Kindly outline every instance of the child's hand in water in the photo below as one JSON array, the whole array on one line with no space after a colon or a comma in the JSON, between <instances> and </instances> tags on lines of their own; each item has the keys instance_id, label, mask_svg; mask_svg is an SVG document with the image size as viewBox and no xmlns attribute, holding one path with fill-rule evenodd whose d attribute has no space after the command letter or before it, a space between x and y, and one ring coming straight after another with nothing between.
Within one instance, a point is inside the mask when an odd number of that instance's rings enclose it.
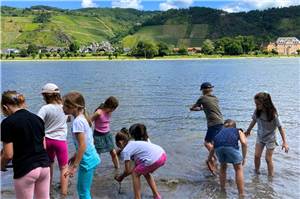
<instances>
[{"instance_id":1,"label":"child's hand in water","mask_svg":"<svg viewBox=\"0 0 300 199\"><path fill-rule=\"evenodd\" d=\"M74 177L75 173L76 173L77 169L78 166L73 164L71 166L70 164L67 171L64 175L64 177L69 177L67 176Z\"/></svg>"},{"instance_id":2,"label":"child's hand in water","mask_svg":"<svg viewBox=\"0 0 300 199\"><path fill-rule=\"evenodd\" d=\"M123 178L122 175L118 176L117 174L114 179L119 182L122 182Z\"/></svg>"},{"instance_id":3,"label":"child's hand in water","mask_svg":"<svg viewBox=\"0 0 300 199\"><path fill-rule=\"evenodd\" d=\"M288 153L289 148L287 143L285 142L283 142L282 146L282 150L285 149L285 152Z\"/></svg>"}]
</instances>

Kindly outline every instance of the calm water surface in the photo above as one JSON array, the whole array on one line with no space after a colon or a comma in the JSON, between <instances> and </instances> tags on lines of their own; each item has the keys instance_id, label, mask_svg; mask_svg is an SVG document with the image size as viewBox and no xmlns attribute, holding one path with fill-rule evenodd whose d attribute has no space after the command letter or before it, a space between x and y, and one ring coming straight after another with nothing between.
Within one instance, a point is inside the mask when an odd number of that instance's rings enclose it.
<instances>
[{"instance_id":1,"label":"calm water surface","mask_svg":"<svg viewBox=\"0 0 300 199\"><path fill-rule=\"evenodd\" d=\"M203 81L211 81L215 86L215 94L220 100L220 104L225 118L231 118L237 120L238 126L245 129L249 125L254 108L253 96L260 91L270 92L287 132L287 138L290 149L288 155L281 151L281 147L277 147L274 153L275 175L274 179L268 179L266 163L262 157L261 176L256 176L253 171L254 166L253 161L256 135L251 136L248 140L249 146L247 162L244 169L246 198L300 198L300 150L299 146L300 136L299 132L300 128L299 101L300 94L299 87L300 64L298 58L282 59L273 58L269 59L257 59L200 60L190 61L146 61L98 62L94 61L66 62L2 62L2 90L15 89L25 94L30 110L36 113L43 104L42 98L40 94L41 88L46 82L55 82L61 89L63 94L73 90L78 90L84 94L90 112L96 108L105 98L111 95L117 96L120 101L120 106L113 114L113 120L111 126L114 133L122 127L128 127L135 122L142 122L146 124L150 135L151 141L162 146L166 150L168 157L168 163L154 174L159 190L164 198L176 199L189 198L237 198L237 193L232 165L228 169L227 194L220 194L218 179L210 175L205 164L207 153L203 145L203 141L206 130L206 120L203 112L188 112L189 106L195 102L200 95L199 86ZM114 170L109 156L105 153L102 157L102 164L97 170L92 189L94 198L119 198L124 199L133 198L130 176L122 183L121 194L118 194L118 185L112 178L118 171ZM3 198L14 198L12 174L11 172L1 173L2 179L1 183ZM143 180L143 198L153 198L150 189ZM69 198L75 198L75 178L71 182ZM58 198L57 192L58 180L57 169L55 183L54 198ZM73 153L74 148L70 139L70 149ZM281 139L278 132L278 139L281 144Z\"/></svg>"}]
</instances>

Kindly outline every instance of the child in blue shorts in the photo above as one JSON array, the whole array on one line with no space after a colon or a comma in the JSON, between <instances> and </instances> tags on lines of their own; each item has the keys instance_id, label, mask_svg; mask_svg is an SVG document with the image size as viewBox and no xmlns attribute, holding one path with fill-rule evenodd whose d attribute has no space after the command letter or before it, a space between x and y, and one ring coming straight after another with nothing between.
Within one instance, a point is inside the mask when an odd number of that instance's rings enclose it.
<instances>
[{"instance_id":1,"label":"child in blue shorts","mask_svg":"<svg viewBox=\"0 0 300 199\"><path fill-rule=\"evenodd\" d=\"M224 128L214 137L213 141L214 149L210 153L209 158L210 160L213 156L215 150L218 159L221 165L220 172L220 179L221 191L225 191L226 174L227 162L233 164L236 176L236 182L238 190L240 196L244 195L243 169L244 163L245 165L245 161L247 149L246 137L241 129L237 129L235 121L229 119L224 122ZM239 150L239 146L238 142L242 143L241 144L242 150L242 155Z\"/></svg>"},{"instance_id":2,"label":"child in blue shorts","mask_svg":"<svg viewBox=\"0 0 300 199\"><path fill-rule=\"evenodd\" d=\"M213 95L213 90L214 86L210 83L209 82L205 82L201 84L200 90L202 91L202 95L197 101L190 109L190 111L199 111L203 110L206 116L207 122L207 132L205 137L204 144L208 151L209 153L213 148L213 147L212 143L213 139L223 127L223 116L221 112L221 110L219 106L219 101L217 97ZM214 157L210 159L212 160L207 160L207 165L211 172L213 172L216 168L215 162L215 158Z\"/></svg>"}]
</instances>

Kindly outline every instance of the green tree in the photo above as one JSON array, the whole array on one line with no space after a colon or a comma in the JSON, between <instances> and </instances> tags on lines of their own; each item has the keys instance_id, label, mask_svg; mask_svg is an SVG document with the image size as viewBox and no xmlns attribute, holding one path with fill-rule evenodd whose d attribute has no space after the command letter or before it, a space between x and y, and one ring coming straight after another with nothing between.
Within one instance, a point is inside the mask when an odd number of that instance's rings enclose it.
<instances>
[{"instance_id":1,"label":"green tree","mask_svg":"<svg viewBox=\"0 0 300 199\"><path fill-rule=\"evenodd\" d=\"M44 53L39 53L39 59L42 59L44 57Z\"/></svg>"},{"instance_id":2,"label":"green tree","mask_svg":"<svg viewBox=\"0 0 300 199\"><path fill-rule=\"evenodd\" d=\"M34 44L29 44L27 48L27 52L29 55L32 54L38 54L38 47Z\"/></svg>"},{"instance_id":3,"label":"green tree","mask_svg":"<svg viewBox=\"0 0 300 199\"><path fill-rule=\"evenodd\" d=\"M166 56L170 54L170 50L167 44L165 43L159 43L158 46L158 56Z\"/></svg>"},{"instance_id":4,"label":"green tree","mask_svg":"<svg viewBox=\"0 0 300 199\"><path fill-rule=\"evenodd\" d=\"M60 52L59 55L61 59L65 56L65 53L64 52Z\"/></svg>"},{"instance_id":5,"label":"green tree","mask_svg":"<svg viewBox=\"0 0 300 199\"><path fill-rule=\"evenodd\" d=\"M32 59L35 59L37 55L36 53L31 53Z\"/></svg>"},{"instance_id":6,"label":"green tree","mask_svg":"<svg viewBox=\"0 0 300 199\"><path fill-rule=\"evenodd\" d=\"M66 55L69 59L72 55L72 53L71 52L67 52Z\"/></svg>"},{"instance_id":7,"label":"green tree","mask_svg":"<svg viewBox=\"0 0 300 199\"><path fill-rule=\"evenodd\" d=\"M16 54L14 53L10 53L10 57L13 59L15 59Z\"/></svg>"},{"instance_id":8,"label":"green tree","mask_svg":"<svg viewBox=\"0 0 300 199\"><path fill-rule=\"evenodd\" d=\"M80 47L78 43L76 42L72 42L69 46L70 53L71 52L77 52L78 51Z\"/></svg>"},{"instance_id":9,"label":"green tree","mask_svg":"<svg viewBox=\"0 0 300 199\"><path fill-rule=\"evenodd\" d=\"M202 53L210 55L213 54L215 48L213 42L211 40L207 39L203 42L202 49Z\"/></svg>"},{"instance_id":10,"label":"green tree","mask_svg":"<svg viewBox=\"0 0 300 199\"><path fill-rule=\"evenodd\" d=\"M49 52L48 52L45 54L47 58L48 60L51 55Z\"/></svg>"},{"instance_id":11,"label":"green tree","mask_svg":"<svg viewBox=\"0 0 300 199\"><path fill-rule=\"evenodd\" d=\"M154 43L147 41L139 41L135 48L134 49L132 54L137 57L152 58L158 55L158 48Z\"/></svg>"},{"instance_id":12,"label":"green tree","mask_svg":"<svg viewBox=\"0 0 300 199\"><path fill-rule=\"evenodd\" d=\"M178 54L183 55L188 55L188 52L186 48L183 47L178 50Z\"/></svg>"},{"instance_id":13,"label":"green tree","mask_svg":"<svg viewBox=\"0 0 300 199\"><path fill-rule=\"evenodd\" d=\"M27 57L28 56L27 49L21 49L19 55L21 57Z\"/></svg>"},{"instance_id":14,"label":"green tree","mask_svg":"<svg viewBox=\"0 0 300 199\"><path fill-rule=\"evenodd\" d=\"M225 53L231 55L239 55L243 53L243 49L240 42L236 41L237 40L233 40L225 46Z\"/></svg>"},{"instance_id":15,"label":"green tree","mask_svg":"<svg viewBox=\"0 0 300 199\"><path fill-rule=\"evenodd\" d=\"M300 49L298 49L297 52L298 55L300 55Z\"/></svg>"},{"instance_id":16,"label":"green tree","mask_svg":"<svg viewBox=\"0 0 300 199\"><path fill-rule=\"evenodd\" d=\"M33 23L45 23L50 22L51 14L49 13L41 13L39 14L35 17L33 19Z\"/></svg>"}]
</instances>

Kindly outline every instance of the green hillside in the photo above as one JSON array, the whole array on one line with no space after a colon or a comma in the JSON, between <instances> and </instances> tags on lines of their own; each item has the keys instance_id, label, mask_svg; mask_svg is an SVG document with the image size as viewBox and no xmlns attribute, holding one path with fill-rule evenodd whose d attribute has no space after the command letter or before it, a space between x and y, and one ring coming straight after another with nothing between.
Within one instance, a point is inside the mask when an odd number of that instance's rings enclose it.
<instances>
[{"instance_id":1,"label":"green hillside","mask_svg":"<svg viewBox=\"0 0 300 199\"><path fill-rule=\"evenodd\" d=\"M30 43L33 43L39 46L53 46L60 47L67 46L71 41L76 41L80 44L87 44L93 42L99 42L105 40L109 40L123 35L127 35L129 30L137 24L140 24L155 12L145 12L132 9L82 9L69 11L43 6L36 6L29 9L19 9L8 7L2 7L1 12L1 44L2 48L15 47L22 47L26 46ZM50 13L51 17L49 22L41 23L33 23L34 18L42 13Z\"/></svg>"},{"instance_id":2,"label":"green hillside","mask_svg":"<svg viewBox=\"0 0 300 199\"><path fill-rule=\"evenodd\" d=\"M66 10L44 6L36 6L24 9L19 9L5 6L1 6L1 47L4 48L24 47L31 43L41 46L50 46L63 47L74 41L80 44L85 44L107 40L114 42L122 41L125 47L133 47L140 40L149 40L155 42L163 42L174 47L189 46L201 46L204 39L210 39L214 40L223 37L234 37L239 35L250 36L254 36L258 40L266 42L275 39L280 36L295 36L300 38L300 6L294 6L286 8L275 8L262 11L255 11L236 13L228 13L221 10L199 7L193 7L188 9L170 10L164 12L156 11L141 11L133 9L107 8L92 8L72 10ZM41 22L37 18L46 14L49 18Z\"/></svg>"},{"instance_id":3,"label":"green hillside","mask_svg":"<svg viewBox=\"0 0 300 199\"><path fill-rule=\"evenodd\" d=\"M158 14L146 21L138 31L133 35L128 36L123 39L124 43L129 46L134 46L136 41L141 38L159 42L164 42L178 47L185 46L201 46L203 41L206 39L217 39L223 37L234 37L239 35L248 36L255 36L256 40L267 42L275 39L280 36L295 36L300 38L300 6L293 6L288 8L275 8L262 11L256 11L236 13L228 13L224 11L207 8L194 7L189 9L171 10L164 12Z\"/></svg>"}]
</instances>

